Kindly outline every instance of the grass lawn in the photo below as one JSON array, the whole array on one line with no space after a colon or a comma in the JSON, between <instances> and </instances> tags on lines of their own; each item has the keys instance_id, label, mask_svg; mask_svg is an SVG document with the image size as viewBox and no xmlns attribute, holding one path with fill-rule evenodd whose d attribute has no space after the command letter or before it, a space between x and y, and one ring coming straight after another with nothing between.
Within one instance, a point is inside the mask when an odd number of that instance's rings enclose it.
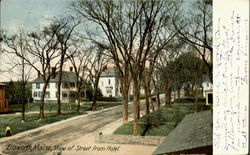
<instances>
[{"instance_id":1,"label":"grass lawn","mask_svg":"<svg viewBox=\"0 0 250 155\"><path fill-rule=\"evenodd\" d=\"M139 124L138 135L143 135L143 132L145 136L167 136L178 124L185 116L185 115L189 114L194 113L194 106L190 104L182 104L178 103L180 104L174 104L161 107L161 109L157 110L149 115L150 116L144 116L139 120ZM132 135L133 133L133 121L121 126L112 134L121 135ZM210 109L210 107L206 106L203 103L200 109L201 111ZM151 125L147 128L148 121Z\"/></svg>"},{"instance_id":2,"label":"grass lawn","mask_svg":"<svg viewBox=\"0 0 250 155\"><path fill-rule=\"evenodd\" d=\"M39 117L39 113L26 113L26 122L22 123L21 120L21 114L16 114L0 115L0 137L4 137L5 135L5 129L6 125L9 125L11 129L11 135L16 134L27 130L36 128L44 125L49 124L63 120L76 116L86 114L86 110L91 106L91 103L86 103L81 105L81 112L79 113L74 112L76 111L77 105L70 104L66 103L62 103L61 107L62 111L62 115L57 117L56 113L57 105L56 103L45 103L45 115L46 119L41 121L42 120L38 120ZM123 104L120 102L113 102L115 103L109 102L98 102L97 105L97 109L95 110L99 110L119 105ZM28 108L28 105L26 105L26 109L28 109L28 112L38 112L39 110L39 103L30 103ZM9 108L10 111L17 111L21 112L22 106L23 105L10 105Z\"/></svg>"},{"instance_id":3,"label":"grass lawn","mask_svg":"<svg viewBox=\"0 0 250 155\"><path fill-rule=\"evenodd\" d=\"M65 113L59 116L56 115L56 113L45 113L46 120L38 120L39 116L39 114L37 113L30 114L26 114L26 122L22 123L21 120L21 114L13 114L0 116L0 137L4 137L5 135L5 128L7 124L10 126L12 135L15 134L31 129L32 129L48 124L56 122L63 120L79 115L86 114L86 112L76 113L70 112L72 113Z\"/></svg>"}]
</instances>

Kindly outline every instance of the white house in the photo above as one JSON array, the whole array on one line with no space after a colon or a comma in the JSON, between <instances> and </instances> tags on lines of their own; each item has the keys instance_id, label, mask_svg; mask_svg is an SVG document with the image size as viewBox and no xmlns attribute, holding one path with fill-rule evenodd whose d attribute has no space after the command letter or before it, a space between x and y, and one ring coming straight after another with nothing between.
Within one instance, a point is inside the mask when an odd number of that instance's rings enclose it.
<instances>
[{"instance_id":1,"label":"white house","mask_svg":"<svg viewBox=\"0 0 250 155\"><path fill-rule=\"evenodd\" d=\"M99 84L98 86L101 91L103 95L103 96L108 97L121 97L122 95L121 85L120 81L119 74L118 70L114 67L110 68L109 68L102 73L100 77ZM133 95L133 83L131 82L130 86L129 95ZM145 94L145 91L142 83L141 89L140 91L142 95Z\"/></svg>"},{"instance_id":2,"label":"white house","mask_svg":"<svg viewBox=\"0 0 250 155\"><path fill-rule=\"evenodd\" d=\"M99 85L98 86L102 93L105 97L117 97L121 96L121 90L120 83L119 79L118 72L115 68L108 68L107 70L102 73L99 81Z\"/></svg>"},{"instance_id":3,"label":"white house","mask_svg":"<svg viewBox=\"0 0 250 155\"><path fill-rule=\"evenodd\" d=\"M203 80L202 87L203 93L203 97L206 97L206 92L209 91L210 92L213 88L213 86L211 82L207 80L205 80L204 82Z\"/></svg>"},{"instance_id":4,"label":"white house","mask_svg":"<svg viewBox=\"0 0 250 155\"><path fill-rule=\"evenodd\" d=\"M70 71L63 71L62 74L61 94L61 96L60 98L63 103L75 102L75 101L77 98L76 77L74 72L72 72L73 68L70 68ZM59 72L55 72L55 68L53 66L52 71L52 73L51 78L47 87L45 95L45 102L55 102L57 101L58 91L58 86ZM37 77L36 79L32 81L32 95L33 99L35 102L39 102L41 98L41 94L43 87L43 81L42 77ZM84 98L85 100L86 94L84 90L81 93L81 97L82 101Z\"/></svg>"}]
</instances>

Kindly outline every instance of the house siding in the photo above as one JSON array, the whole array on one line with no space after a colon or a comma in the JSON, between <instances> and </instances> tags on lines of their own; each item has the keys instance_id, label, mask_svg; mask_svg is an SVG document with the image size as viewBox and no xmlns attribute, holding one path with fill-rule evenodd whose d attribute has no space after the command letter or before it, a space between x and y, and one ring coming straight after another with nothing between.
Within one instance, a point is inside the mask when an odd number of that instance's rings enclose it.
<instances>
[{"instance_id":1,"label":"house siding","mask_svg":"<svg viewBox=\"0 0 250 155\"><path fill-rule=\"evenodd\" d=\"M118 76L110 76L104 75L106 76L101 76L99 82L98 86L101 91L103 95L103 96L108 97L110 97L110 95L113 97L120 97L122 96L121 85L120 80ZM134 91L134 86L132 81L130 84L129 95L132 96ZM140 91L141 95L145 95L145 90L143 86L143 82L141 85ZM107 93L107 87L112 87L112 93ZM109 85L109 81L110 79L110 83ZM152 92L153 94L153 89Z\"/></svg>"},{"instance_id":2,"label":"house siding","mask_svg":"<svg viewBox=\"0 0 250 155\"><path fill-rule=\"evenodd\" d=\"M61 89L61 94L60 98L61 102L67 103L70 102L75 102L76 99L74 98L70 98L70 94L76 94L77 92L76 84L75 82L75 86L73 89L72 87L66 88L63 87L63 83L62 82ZM51 82L50 81L49 86L46 90L46 93L49 93L49 96L45 94L45 99L44 97L45 102L56 102L57 100L57 90L58 92L57 83L55 82ZM45 84L36 82L37 83L32 83L32 96L35 102L39 102L41 98L41 95L43 87L43 85ZM40 88L37 88L37 84L41 85L40 86ZM63 94L67 94L67 97L64 97ZM86 99L84 96L82 99Z\"/></svg>"},{"instance_id":3,"label":"house siding","mask_svg":"<svg viewBox=\"0 0 250 155\"><path fill-rule=\"evenodd\" d=\"M55 101L57 100L56 93L57 91L56 84L55 82L51 82L50 84L49 82L49 86L46 90L46 92L49 92L49 97L47 96L45 96L45 101ZM32 96L35 101L37 101L41 99L41 95L44 84L42 83L32 83ZM37 88L37 84L41 85L40 86L40 88ZM36 96L35 94L36 92Z\"/></svg>"},{"instance_id":4,"label":"house siding","mask_svg":"<svg viewBox=\"0 0 250 155\"><path fill-rule=\"evenodd\" d=\"M207 81L206 81L202 83L203 95L203 97L206 97L206 91L214 89L213 88L213 86L211 82Z\"/></svg>"},{"instance_id":5,"label":"house siding","mask_svg":"<svg viewBox=\"0 0 250 155\"><path fill-rule=\"evenodd\" d=\"M118 88L119 83L118 82L117 83L118 79L117 77L101 77L99 83L99 85L98 86L101 91L103 95L103 96L107 97L111 96L114 97L121 96L121 94L119 92L119 86ZM111 90L111 92L109 92L107 91Z\"/></svg>"}]
</instances>

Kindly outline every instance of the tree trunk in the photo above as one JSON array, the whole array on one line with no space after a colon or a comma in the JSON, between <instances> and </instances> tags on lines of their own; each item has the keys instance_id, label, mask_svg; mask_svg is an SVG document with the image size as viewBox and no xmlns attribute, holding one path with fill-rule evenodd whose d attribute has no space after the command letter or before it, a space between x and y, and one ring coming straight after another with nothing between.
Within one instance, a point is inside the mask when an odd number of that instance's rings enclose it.
<instances>
[{"instance_id":1,"label":"tree trunk","mask_svg":"<svg viewBox=\"0 0 250 155\"><path fill-rule=\"evenodd\" d=\"M145 90L145 102L146 110L145 108L146 114L147 115L151 114L150 113L150 108L149 110L150 106L149 108L150 103L150 99L149 88L148 89L149 85L148 87L148 82L145 78L144 83L145 88L144 86Z\"/></svg>"},{"instance_id":2,"label":"tree trunk","mask_svg":"<svg viewBox=\"0 0 250 155\"><path fill-rule=\"evenodd\" d=\"M157 104L158 102L157 106L158 104L158 109L160 109L160 104L161 106L160 99L160 94L158 89L157 91Z\"/></svg>"},{"instance_id":3,"label":"tree trunk","mask_svg":"<svg viewBox=\"0 0 250 155\"><path fill-rule=\"evenodd\" d=\"M195 112L199 112L198 98L199 92L199 88L200 87L196 86L194 88L194 95L195 99L194 102L195 108Z\"/></svg>"},{"instance_id":4,"label":"tree trunk","mask_svg":"<svg viewBox=\"0 0 250 155\"><path fill-rule=\"evenodd\" d=\"M127 124L128 122L128 93L126 93L122 96L124 96L123 107L123 124Z\"/></svg>"},{"instance_id":5,"label":"tree trunk","mask_svg":"<svg viewBox=\"0 0 250 155\"><path fill-rule=\"evenodd\" d=\"M22 120L24 123L25 119L25 95L26 97L25 92L25 84L23 80L22 83Z\"/></svg>"},{"instance_id":6,"label":"tree trunk","mask_svg":"<svg viewBox=\"0 0 250 155\"><path fill-rule=\"evenodd\" d=\"M160 93L159 86L158 88L155 81L152 77L152 81L154 86L157 91L157 104L159 110L161 104L160 101Z\"/></svg>"},{"instance_id":7,"label":"tree trunk","mask_svg":"<svg viewBox=\"0 0 250 155\"><path fill-rule=\"evenodd\" d=\"M61 80L62 76L61 78L61 72L59 77L58 84L58 89L57 93L58 91L57 96L58 94L57 99L57 115L61 115L61 102L60 98L61 94Z\"/></svg>"},{"instance_id":8,"label":"tree trunk","mask_svg":"<svg viewBox=\"0 0 250 155\"><path fill-rule=\"evenodd\" d=\"M180 89L178 89L177 92L177 97L180 98Z\"/></svg>"},{"instance_id":9,"label":"tree trunk","mask_svg":"<svg viewBox=\"0 0 250 155\"><path fill-rule=\"evenodd\" d=\"M185 96L189 97L190 95L190 84L186 85L188 86L185 86L184 91L185 89Z\"/></svg>"},{"instance_id":10,"label":"tree trunk","mask_svg":"<svg viewBox=\"0 0 250 155\"><path fill-rule=\"evenodd\" d=\"M44 85L42 90L41 99L40 108L40 112L39 119L42 119L40 120L45 119L44 112L44 101L46 89L49 81L48 79L45 83L44 81Z\"/></svg>"},{"instance_id":11,"label":"tree trunk","mask_svg":"<svg viewBox=\"0 0 250 155\"><path fill-rule=\"evenodd\" d=\"M133 135L136 136L138 135L138 123L140 116L140 80L139 82L136 78L136 80L134 80L134 124L133 131Z\"/></svg>"},{"instance_id":12,"label":"tree trunk","mask_svg":"<svg viewBox=\"0 0 250 155\"><path fill-rule=\"evenodd\" d=\"M167 105L171 103L171 90L172 89L168 88L166 89L165 90L165 102L166 100L165 104Z\"/></svg>"},{"instance_id":13,"label":"tree trunk","mask_svg":"<svg viewBox=\"0 0 250 155\"><path fill-rule=\"evenodd\" d=\"M152 98L151 89L150 87L148 91L149 95L149 103L151 104L152 110L153 111L155 111L154 103L151 98Z\"/></svg>"},{"instance_id":14,"label":"tree trunk","mask_svg":"<svg viewBox=\"0 0 250 155\"><path fill-rule=\"evenodd\" d=\"M77 82L77 113L81 112L80 111L80 107L81 95L81 87L80 82Z\"/></svg>"},{"instance_id":15,"label":"tree trunk","mask_svg":"<svg viewBox=\"0 0 250 155\"><path fill-rule=\"evenodd\" d=\"M174 97L173 101L175 102L176 98L176 91L173 91L174 95Z\"/></svg>"},{"instance_id":16,"label":"tree trunk","mask_svg":"<svg viewBox=\"0 0 250 155\"><path fill-rule=\"evenodd\" d=\"M26 97L25 88L25 84L26 86L25 81L25 77L24 73L25 69L24 67L25 63L24 65L24 59L22 59L22 122L26 121L25 120L25 95Z\"/></svg>"},{"instance_id":17,"label":"tree trunk","mask_svg":"<svg viewBox=\"0 0 250 155\"><path fill-rule=\"evenodd\" d=\"M129 93L130 81L128 76L125 76L121 78L122 93L123 95L123 124L127 124L128 122L128 109Z\"/></svg>"},{"instance_id":18,"label":"tree trunk","mask_svg":"<svg viewBox=\"0 0 250 155\"><path fill-rule=\"evenodd\" d=\"M168 99L170 105L171 103L171 88L169 88L168 93Z\"/></svg>"},{"instance_id":19,"label":"tree trunk","mask_svg":"<svg viewBox=\"0 0 250 155\"><path fill-rule=\"evenodd\" d=\"M93 93L93 98L92 105L90 109L91 110L96 110L96 105L97 95L98 83L96 84L95 82Z\"/></svg>"},{"instance_id":20,"label":"tree trunk","mask_svg":"<svg viewBox=\"0 0 250 155\"><path fill-rule=\"evenodd\" d=\"M194 97L195 96L194 93L195 89L194 91L194 84L192 84L192 86L190 88L191 96Z\"/></svg>"},{"instance_id":21,"label":"tree trunk","mask_svg":"<svg viewBox=\"0 0 250 155\"><path fill-rule=\"evenodd\" d=\"M60 65L59 72L58 86L58 90L57 103L57 115L61 115L61 99L60 101L61 94L61 90L62 76L62 71L64 60L64 52L63 54L62 52Z\"/></svg>"}]
</instances>

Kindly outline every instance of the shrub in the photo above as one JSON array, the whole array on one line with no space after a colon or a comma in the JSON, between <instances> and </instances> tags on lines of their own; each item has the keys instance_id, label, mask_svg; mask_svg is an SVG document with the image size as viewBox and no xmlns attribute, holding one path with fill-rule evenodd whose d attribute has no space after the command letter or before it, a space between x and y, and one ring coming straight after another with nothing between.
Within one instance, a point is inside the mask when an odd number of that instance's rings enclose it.
<instances>
[{"instance_id":1,"label":"shrub","mask_svg":"<svg viewBox=\"0 0 250 155\"><path fill-rule=\"evenodd\" d=\"M99 101L104 101L111 102L115 102L119 101L117 98L113 97L102 97L97 100Z\"/></svg>"},{"instance_id":2,"label":"shrub","mask_svg":"<svg viewBox=\"0 0 250 155\"><path fill-rule=\"evenodd\" d=\"M179 98L175 100L175 103L194 103L195 99L194 97L185 97L183 98ZM198 102L202 102L205 103L206 102L206 98L202 98L204 97L200 98L202 97L198 98Z\"/></svg>"}]
</instances>

